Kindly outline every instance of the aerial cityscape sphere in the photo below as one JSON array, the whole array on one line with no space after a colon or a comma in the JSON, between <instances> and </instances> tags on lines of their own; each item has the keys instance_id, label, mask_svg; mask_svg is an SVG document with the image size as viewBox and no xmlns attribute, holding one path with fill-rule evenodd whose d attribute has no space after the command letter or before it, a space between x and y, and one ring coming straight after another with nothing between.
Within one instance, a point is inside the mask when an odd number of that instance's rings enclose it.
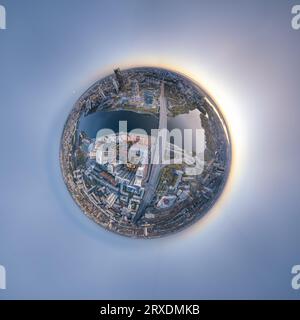
<instances>
[{"instance_id":1,"label":"aerial cityscape sphere","mask_svg":"<svg viewBox=\"0 0 300 320\"><path fill-rule=\"evenodd\" d=\"M125 70L115 69L113 73L96 82L78 99L71 111L65 124L61 140L60 153L60 161L63 177L70 194L84 213L98 224L106 229L122 235L137 238L155 238L175 233L195 223L213 207L223 190L230 170L231 154L231 144L228 129L220 110L202 88L184 75L165 69L153 67L139 67Z\"/></svg>"}]
</instances>

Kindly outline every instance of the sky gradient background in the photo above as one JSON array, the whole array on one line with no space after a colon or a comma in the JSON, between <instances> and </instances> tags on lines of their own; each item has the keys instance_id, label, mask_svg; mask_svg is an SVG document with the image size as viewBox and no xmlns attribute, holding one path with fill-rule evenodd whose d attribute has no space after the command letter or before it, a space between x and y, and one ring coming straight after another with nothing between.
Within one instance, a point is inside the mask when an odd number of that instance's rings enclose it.
<instances>
[{"instance_id":1,"label":"sky gradient background","mask_svg":"<svg viewBox=\"0 0 300 320\"><path fill-rule=\"evenodd\" d=\"M0 30L0 139L1 143L0 168L0 264L5 266L7 273L7 290L0 290L0 299L24 298L127 299L155 299L283 298L300 299L300 292L291 288L291 267L300 263L299 135L300 101L299 97L300 51L300 32L291 28L291 8L298 1L228 1L128 0L124 1L80 0L53 0L33 1L1 0L7 11L7 31ZM94 82L117 66L128 67L136 65L147 65L168 67L191 76L215 99L227 120L233 143L234 155L232 172L222 197L205 219L189 229L174 236L156 240L127 239L104 230L84 216L69 195L61 176L58 158L60 136L67 116L77 98Z\"/></svg>"}]
</instances>

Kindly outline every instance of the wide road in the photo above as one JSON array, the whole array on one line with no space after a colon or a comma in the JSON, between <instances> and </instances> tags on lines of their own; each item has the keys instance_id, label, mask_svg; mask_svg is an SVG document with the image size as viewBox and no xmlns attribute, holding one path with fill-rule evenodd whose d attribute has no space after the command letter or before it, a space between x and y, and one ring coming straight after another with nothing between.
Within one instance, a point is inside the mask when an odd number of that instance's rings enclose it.
<instances>
[{"instance_id":1,"label":"wide road","mask_svg":"<svg viewBox=\"0 0 300 320\"><path fill-rule=\"evenodd\" d=\"M145 191L142 202L137 213L132 221L137 222L143 214L145 209L149 205L153 198L155 194L159 180L159 176L163 165L161 161L162 157L162 154L158 137L156 137L155 145L153 149L154 149L154 157L151 159L160 159L158 164L150 164L149 168L150 172L150 176L148 181L145 185ZM164 92L164 83L162 80L161 87L160 100L159 121L159 125L158 130L167 129L167 101ZM162 141L161 145L165 145Z\"/></svg>"}]
</instances>

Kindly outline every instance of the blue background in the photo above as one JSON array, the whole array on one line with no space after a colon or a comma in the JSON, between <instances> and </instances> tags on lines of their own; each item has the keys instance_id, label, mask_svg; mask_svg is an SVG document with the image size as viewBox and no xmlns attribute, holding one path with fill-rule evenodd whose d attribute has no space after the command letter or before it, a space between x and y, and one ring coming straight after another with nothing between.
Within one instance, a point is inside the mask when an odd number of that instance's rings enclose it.
<instances>
[{"instance_id":1,"label":"blue background","mask_svg":"<svg viewBox=\"0 0 300 320\"><path fill-rule=\"evenodd\" d=\"M299 116L300 32L291 28L291 9L296 1L194 1L142 0L112 1L55 0L32 1L1 0L7 11L7 30L0 30L0 172L0 263L7 268L7 290L0 290L0 299L23 298L129 299L174 298L215 299L224 298L283 298L300 299L300 292L291 288L291 267L300 263L299 130ZM101 229L82 214L69 195L61 177L58 160L59 140L65 120L73 104L85 89L100 77L111 72L113 67L127 67L134 65L152 65L169 67L191 76L215 97L228 122L233 141L234 158L231 176L221 199L205 219L186 231L167 238L156 240L137 240L124 238Z\"/></svg>"}]
</instances>

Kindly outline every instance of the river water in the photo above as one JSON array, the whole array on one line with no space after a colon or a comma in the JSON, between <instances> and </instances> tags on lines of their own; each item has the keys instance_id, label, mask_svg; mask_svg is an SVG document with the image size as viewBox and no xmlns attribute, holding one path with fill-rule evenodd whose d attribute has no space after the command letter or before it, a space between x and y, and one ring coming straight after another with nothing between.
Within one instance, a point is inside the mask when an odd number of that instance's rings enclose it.
<instances>
[{"instance_id":1,"label":"river water","mask_svg":"<svg viewBox=\"0 0 300 320\"><path fill-rule=\"evenodd\" d=\"M130 132L131 130L139 128L145 130L149 136L151 133L151 129L157 129L159 122L158 117L148 114L122 110L120 111L105 111L95 112L86 116L81 117L79 125L79 131L83 131L91 138L95 138L99 130L105 128L110 129L117 133L119 130L119 121L127 121L127 131ZM170 131L177 128L183 132L184 129L192 129L192 149L196 151L196 143L203 143L203 137L199 137L199 131L197 135L196 129L202 129L201 125L200 112L196 109L188 113L179 115L175 117L169 117L167 125ZM181 137L185 137L183 133Z\"/></svg>"}]
</instances>

